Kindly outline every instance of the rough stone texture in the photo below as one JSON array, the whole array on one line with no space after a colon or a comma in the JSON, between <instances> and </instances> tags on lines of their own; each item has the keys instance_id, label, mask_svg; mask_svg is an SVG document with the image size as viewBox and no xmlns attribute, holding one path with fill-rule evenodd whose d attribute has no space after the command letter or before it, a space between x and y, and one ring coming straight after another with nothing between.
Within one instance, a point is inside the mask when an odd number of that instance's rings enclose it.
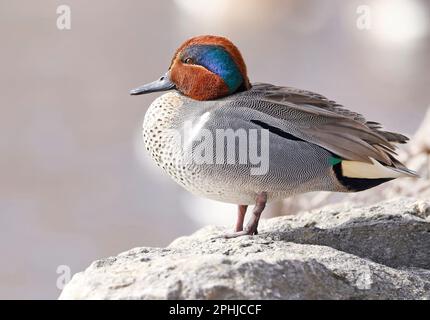
<instances>
[{"instance_id":1,"label":"rough stone texture","mask_svg":"<svg viewBox=\"0 0 430 320\"><path fill-rule=\"evenodd\" d=\"M166 248L136 248L113 257L96 261L83 272L76 274L62 292L60 299L430 299L430 205L427 201L408 199L397 199L367 207L355 208L351 205L343 205L342 209L328 208L293 216L279 217L262 222L258 236L226 240L216 237L227 230L221 228L207 227L188 237L179 238Z\"/></svg>"},{"instance_id":2,"label":"rough stone texture","mask_svg":"<svg viewBox=\"0 0 430 320\"><path fill-rule=\"evenodd\" d=\"M179 238L166 248L136 248L116 256L94 262L88 269L75 275L60 295L60 299L430 299L430 111L407 148L400 151L399 157L408 167L417 171L423 179L399 179L364 192L353 194L326 193L306 194L273 204L266 211L264 216L303 212L294 216L285 216L263 221L260 228L260 235L227 240L215 237L228 230L220 228L207 227L188 237ZM400 196L413 198L405 198L379 203L382 199L392 199Z\"/></svg>"}]
</instances>

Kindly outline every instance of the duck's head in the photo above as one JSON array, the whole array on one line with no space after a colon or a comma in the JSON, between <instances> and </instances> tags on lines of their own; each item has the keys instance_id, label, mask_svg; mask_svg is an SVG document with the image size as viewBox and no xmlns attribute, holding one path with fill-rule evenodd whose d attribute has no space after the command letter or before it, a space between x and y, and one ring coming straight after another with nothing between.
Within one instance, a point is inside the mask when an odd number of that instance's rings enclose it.
<instances>
[{"instance_id":1,"label":"duck's head","mask_svg":"<svg viewBox=\"0 0 430 320\"><path fill-rule=\"evenodd\" d=\"M193 99L200 100L211 100L223 97L238 92L250 89L251 86L247 75L246 66L239 50L231 41L223 37L206 35L194 37L188 40L179 47L175 53L167 73L154 82L142 86L129 92L133 95L136 95L175 89L179 91L183 94Z\"/></svg>"}]
</instances>

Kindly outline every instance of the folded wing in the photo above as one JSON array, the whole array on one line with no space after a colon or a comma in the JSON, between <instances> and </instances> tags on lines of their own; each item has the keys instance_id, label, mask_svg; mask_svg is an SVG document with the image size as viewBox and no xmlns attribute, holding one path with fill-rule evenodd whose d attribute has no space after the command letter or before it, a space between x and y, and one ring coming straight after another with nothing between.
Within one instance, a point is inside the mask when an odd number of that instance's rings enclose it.
<instances>
[{"instance_id":1,"label":"folded wing","mask_svg":"<svg viewBox=\"0 0 430 320\"><path fill-rule=\"evenodd\" d=\"M321 95L307 91L286 87L280 87L268 84L255 84L252 89L253 93L253 99L252 108L275 119L273 125L282 126L281 129L303 140L318 145L347 160L359 161L368 163L372 163L371 158L389 166L400 167L405 167L394 158L396 143L405 143L409 138L397 133L383 131L379 123L366 120L362 115L348 110L335 102L328 99Z\"/></svg>"}]
</instances>

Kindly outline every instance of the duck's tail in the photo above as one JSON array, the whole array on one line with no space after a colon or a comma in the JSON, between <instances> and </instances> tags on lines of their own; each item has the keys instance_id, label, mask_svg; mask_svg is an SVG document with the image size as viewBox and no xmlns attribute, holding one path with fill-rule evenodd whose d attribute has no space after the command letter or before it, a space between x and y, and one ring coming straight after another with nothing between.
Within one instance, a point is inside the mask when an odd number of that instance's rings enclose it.
<instances>
[{"instance_id":1,"label":"duck's tail","mask_svg":"<svg viewBox=\"0 0 430 320\"><path fill-rule=\"evenodd\" d=\"M342 160L342 161L334 166L334 170L337 178L341 184L345 186L348 191L360 191L365 190L394 179L404 177L411 177L416 178L420 176L417 173L407 168L399 161L392 157L392 165L390 166L385 165L371 158L372 163L368 163L357 161Z\"/></svg>"},{"instance_id":2,"label":"duck's tail","mask_svg":"<svg viewBox=\"0 0 430 320\"><path fill-rule=\"evenodd\" d=\"M341 163L342 170L342 174L346 177L352 178L371 179L391 178L393 179L403 177L419 177L417 173L407 168L401 163L393 158L393 166L386 166L375 160L371 159L372 163L366 163L357 161L353 161L343 160Z\"/></svg>"}]
</instances>

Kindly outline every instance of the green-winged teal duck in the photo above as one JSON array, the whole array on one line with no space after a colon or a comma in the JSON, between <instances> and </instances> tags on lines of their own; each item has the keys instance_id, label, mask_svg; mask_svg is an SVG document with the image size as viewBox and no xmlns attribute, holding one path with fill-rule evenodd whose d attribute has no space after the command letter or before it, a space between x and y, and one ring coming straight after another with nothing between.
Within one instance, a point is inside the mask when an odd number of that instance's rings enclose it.
<instances>
[{"instance_id":1,"label":"green-winged teal duck","mask_svg":"<svg viewBox=\"0 0 430 320\"><path fill-rule=\"evenodd\" d=\"M235 230L229 237L257 234L258 221L267 202L286 198L294 194L317 191L354 192L365 190L399 177L416 177L415 173L408 169L395 158L395 144L404 143L409 139L401 134L384 131L379 123L367 120L360 114L349 110L319 94L304 90L261 83L250 84L242 55L234 44L226 38L217 36L199 36L190 39L180 46L174 55L167 73L158 80L130 91L132 95L163 91L171 91L154 100L146 113L143 125L144 144L153 159L178 183L194 194L223 202L238 204L238 215ZM255 204L252 217L247 225L243 227L247 205ZM251 156L252 146L255 150L253 157L261 160L260 171L256 170L256 163Z\"/></svg>"}]
</instances>

